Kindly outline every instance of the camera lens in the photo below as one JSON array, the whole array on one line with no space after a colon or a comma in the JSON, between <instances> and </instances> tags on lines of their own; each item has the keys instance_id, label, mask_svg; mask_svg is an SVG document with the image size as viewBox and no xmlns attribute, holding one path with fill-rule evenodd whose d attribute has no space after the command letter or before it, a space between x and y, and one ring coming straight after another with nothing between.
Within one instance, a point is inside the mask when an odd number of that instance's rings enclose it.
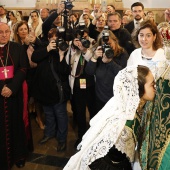
<instances>
[{"instance_id":1,"label":"camera lens","mask_svg":"<svg viewBox=\"0 0 170 170\"><path fill-rule=\"evenodd\" d=\"M58 46L60 50L65 51L66 51L69 46L65 41L61 42L60 42Z\"/></svg>"},{"instance_id":2,"label":"camera lens","mask_svg":"<svg viewBox=\"0 0 170 170\"><path fill-rule=\"evenodd\" d=\"M57 39L56 41L56 45L60 50L65 51L66 51L69 46L63 39Z\"/></svg>"},{"instance_id":3,"label":"camera lens","mask_svg":"<svg viewBox=\"0 0 170 170\"><path fill-rule=\"evenodd\" d=\"M103 53L105 53L106 57L110 59L111 57L112 59L114 55L114 51L113 50L109 45L105 44L103 46L102 44Z\"/></svg>"},{"instance_id":4,"label":"camera lens","mask_svg":"<svg viewBox=\"0 0 170 170\"><path fill-rule=\"evenodd\" d=\"M114 54L114 52L111 48L107 48L106 47L105 52L106 57L110 59L113 58Z\"/></svg>"},{"instance_id":5,"label":"camera lens","mask_svg":"<svg viewBox=\"0 0 170 170\"><path fill-rule=\"evenodd\" d=\"M81 39L82 46L86 48L89 48L90 46L90 41L83 38L84 39Z\"/></svg>"},{"instance_id":6,"label":"camera lens","mask_svg":"<svg viewBox=\"0 0 170 170\"><path fill-rule=\"evenodd\" d=\"M103 41L103 42L107 43L109 40L109 36L104 36L102 37Z\"/></svg>"}]
</instances>

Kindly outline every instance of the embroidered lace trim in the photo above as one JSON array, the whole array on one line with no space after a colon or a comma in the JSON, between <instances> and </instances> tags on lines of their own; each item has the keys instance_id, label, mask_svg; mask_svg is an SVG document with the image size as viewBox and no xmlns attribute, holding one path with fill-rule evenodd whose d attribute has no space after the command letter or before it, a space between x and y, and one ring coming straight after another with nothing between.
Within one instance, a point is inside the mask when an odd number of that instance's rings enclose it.
<instances>
[{"instance_id":1,"label":"embroidered lace trim","mask_svg":"<svg viewBox=\"0 0 170 170\"><path fill-rule=\"evenodd\" d=\"M116 143L115 142L115 147L120 151L123 153L125 153L128 158L129 158L130 162L134 162L135 148L135 143L132 131L129 127L125 126L125 127L122 131Z\"/></svg>"}]
</instances>

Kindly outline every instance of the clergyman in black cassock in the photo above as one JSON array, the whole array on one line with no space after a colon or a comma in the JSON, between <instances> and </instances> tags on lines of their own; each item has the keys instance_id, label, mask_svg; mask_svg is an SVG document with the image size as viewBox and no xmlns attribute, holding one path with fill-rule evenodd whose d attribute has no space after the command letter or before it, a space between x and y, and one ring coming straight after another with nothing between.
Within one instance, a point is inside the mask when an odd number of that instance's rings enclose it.
<instances>
[{"instance_id":1,"label":"clergyman in black cassock","mask_svg":"<svg viewBox=\"0 0 170 170\"><path fill-rule=\"evenodd\" d=\"M9 41L10 31L8 25L0 22L0 93L1 91L0 100L0 169L5 170L10 170L14 163L19 167L24 166L25 160L27 153L26 141L24 125L23 118L23 93L22 86L24 79L25 81L27 66L28 64L27 55L23 48L20 44Z\"/></svg>"}]
</instances>

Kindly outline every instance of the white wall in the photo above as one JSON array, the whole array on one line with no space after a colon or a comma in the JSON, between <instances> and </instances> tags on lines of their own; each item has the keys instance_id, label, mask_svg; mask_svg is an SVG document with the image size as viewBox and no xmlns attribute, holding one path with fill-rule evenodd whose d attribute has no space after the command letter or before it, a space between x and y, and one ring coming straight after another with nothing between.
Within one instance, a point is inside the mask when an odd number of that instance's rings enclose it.
<instances>
[{"instance_id":1,"label":"white wall","mask_svg":"<svg viewBox=\"0 0 170 170\"><path fill-rule=\"evenodd\" d=\"M26 8L35 7L36 3L36 1L41 2L39 1L43 1L41 0L0 0L0 5L5 5L5 7L22 7ZM145 8L170 8L170 0L139 0L140 3L141 2L143 3ZM126 0L122 0L123 4L123 8L130 8L133 3L138 1L138 0ZM106 0L109 2L110 2L110 0ZM79 0L76 0L77 3ZM83 1L81 0L80 0L80 2ZM46 2L47 1L43 0L44 1ZM114 1L112 0L111 0L112 2Z\"/></svg>"},{"instance_id":2,"label":"white wall","mask_svg":"<svg viewBox=\"0 0 170 170\"><path fill-rule=\"evenodd\" d=\"M170 8L170 1L168 0L138 0L140 1L134 0L122 0L123 4L123 7L126 8L130 8L133 3L136 2L141 2L144 6L146 8Z\"/></svg>"},{"instance_id":3,"label":"white wall","mask_svg":"<svg viewBox=\"0 0 170 170\"><path fill-rule=\"evenodd\" d=\"M28 6L28 8L33 7L35 7L36 3L36 0L0 0L0 5L5 5L5 7L23 7L27 8Z\"/></svg>"}]
</instances>

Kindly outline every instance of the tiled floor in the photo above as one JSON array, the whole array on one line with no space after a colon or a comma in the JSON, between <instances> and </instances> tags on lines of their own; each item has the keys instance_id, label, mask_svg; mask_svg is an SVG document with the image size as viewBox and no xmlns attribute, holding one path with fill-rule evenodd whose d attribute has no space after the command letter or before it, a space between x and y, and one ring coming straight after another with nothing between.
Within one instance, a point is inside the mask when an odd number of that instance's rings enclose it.
<instances>
[{"instance_id":1,"label":"tiled floor","mask_svg":"<svg viewBox=\"0 0 170 170\"><path fill-rule=\"evenodd\" d=\"M67 107L69 119L69 128L67 142L67 147L66 151L60 153L56 151L57 142L55 138L50 139L48 142L42 145L40 145L38 144L39 140L43 137L43 130L40 129L36 123L34 118L32 116L31 121L32 131L33 135L34 151L33 153L30 153L25 166L22 170L62 170L64 166L67 162L71 155L73 155L76 151L74 148L74 144L76 140L76 129L73 128L72 114L71 112L70 105L68 102L68 107ZM14 170L18 170L20 169L15 166L11 169Z\"/></svg>"}]
</instances>

